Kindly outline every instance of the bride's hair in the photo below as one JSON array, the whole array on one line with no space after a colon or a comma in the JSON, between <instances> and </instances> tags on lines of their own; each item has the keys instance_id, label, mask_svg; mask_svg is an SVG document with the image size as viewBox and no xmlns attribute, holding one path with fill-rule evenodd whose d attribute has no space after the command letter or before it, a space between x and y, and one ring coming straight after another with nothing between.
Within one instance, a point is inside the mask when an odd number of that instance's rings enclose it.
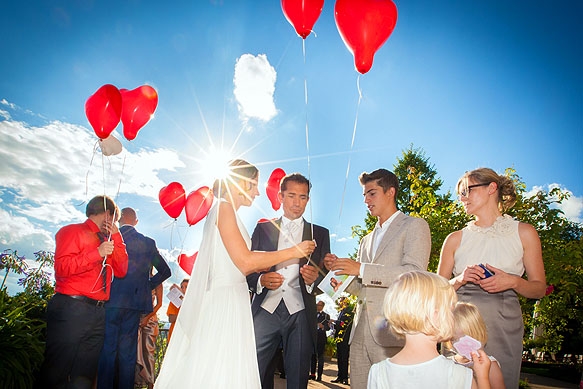
<instances>
[{"instance_id":1,"label":"bride's hair","mask_svg":"<svg viewBox=\"0 0 583 389\"><path fill-rule=\"evenodd\" d=\"M245 191L250 190L252 186L251 181L257 179L259 171L255 166L244 160L240 159L236 159L229 162L229 173L227 177L215 180L213 187L213 192L217 198L224 198L230 190Z\"/></svg>"}]
</instances>

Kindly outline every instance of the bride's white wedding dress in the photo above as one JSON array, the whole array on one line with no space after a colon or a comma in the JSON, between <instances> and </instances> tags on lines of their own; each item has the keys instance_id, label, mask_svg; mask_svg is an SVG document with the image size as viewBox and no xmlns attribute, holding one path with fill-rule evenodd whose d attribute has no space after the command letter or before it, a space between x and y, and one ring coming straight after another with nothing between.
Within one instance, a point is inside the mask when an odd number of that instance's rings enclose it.
<instances>
[{"instance_id":1,"label":"bride's white wedding dress","mask_svg":"<svg viewBox=\"0 0 583 389\"><path fill-rule=\"evenodd\" d=\"M218 200L208 213L203 231L203 238L190 280L160 372L155 384L156 389L211 388L261 388L257 362L253 324L248 288L245 275L241 273L231 260L220 237L216 223L219 209ZM250 248L250 237L237 215L237 222L243 237Z\"/></svg>"}]
</instances>

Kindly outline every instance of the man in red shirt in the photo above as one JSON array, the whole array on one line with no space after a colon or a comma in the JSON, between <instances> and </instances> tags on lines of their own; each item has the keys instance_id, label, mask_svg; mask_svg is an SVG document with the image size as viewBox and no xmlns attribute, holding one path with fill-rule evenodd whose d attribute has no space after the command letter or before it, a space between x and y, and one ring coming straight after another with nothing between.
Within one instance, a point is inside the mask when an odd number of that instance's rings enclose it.
<instances>
[{"instance_id":1,"label":"man in red shirt","mask_svg":"<svg viewBox=\"0 0 583 389\"><path fill-rule=\"evenodd\" d=\"M84 223L65 226L57 232L54 269L56 282L55 293L47 307L47 337L44 363L41 378L43 387L50 388L72 387L79 388L91 388L96 376L99 358L104 339L105 319L104 303L109 299L111 281L114 277L125 277L128 265L128 258L123 240L116 224L120 212L113 200L106 196L96 196L87 203L86 212L87 219Z\"/></svg>"}]
</instances>

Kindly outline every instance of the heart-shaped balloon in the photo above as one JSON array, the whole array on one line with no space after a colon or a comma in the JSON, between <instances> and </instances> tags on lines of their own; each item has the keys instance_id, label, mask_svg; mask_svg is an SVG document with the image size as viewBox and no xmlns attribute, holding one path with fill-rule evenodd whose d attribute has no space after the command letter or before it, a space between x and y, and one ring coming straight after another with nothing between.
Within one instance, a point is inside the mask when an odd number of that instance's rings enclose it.
<instances>
[{"instance_id":1,"label":"heart-shaped balloon","mask_svg":"<svg viewBox=\"0 0 583 389\"><path fill-rule=\"evenodd\" d=\"M106 156L110 156L120 154L123 148L121 142L116 138L112 134L106 138L99 140L99 145L103 155Z\"/></svg>"},{"instance_id":2,"label":"heart-shaped balloon","mask_svg":"<svg viewBox=\"0 0 583 389\"><path fill-rule=\"evenodd\" d=\"M335 4L335 19L337 27L342 38L349 50L354 56L356 70L362 74L368 72L372 67L374 55L389 37L393 31L397 21L397 9L395 4L390 0L337 0Z\"/></svg>"},{"instance_id":3,"label":"heart-shaped balloon","mask_svg":"<svg viewBox=\"0 0 583 389\"><path fill-rule=\"evenodd\" d=\"M271 203L273 209L276 211L280 208L281 204L278 194L280 190L280 184L281 180L286 174L284 170L280 168L275 168L272 172L267 182L266 188L266 192L267 196Z\"/></svg>"},{"instance_id":4,"label":"heart-shaped balloon","mask_svg":"<svg viewBox=\"0 0 583 389\"><path fill-rule=\"evenodd\" d=\"M156 109L158 102L158 95L155 89L148 85L144 85L132 90L122 89L120 90L123 102L122 107L121 120L123 124L123 132L126 139L131 141L136 137L138 132L152 117Z\"/></svg>"},{"instance_id":5,"label":"heart-shaped balloon","mask_svg":"<svg viewBox=\"0 0 583 389\"><path fill-rule=\"evenodd\" d=\"M193 255L189 256L187 254L181 253L178 257L178 263L181 268L189 275L191 275L192 270L193 266L199 252L195 252Z\"/></svg>"},{"instance_id":6,"label":"heart-shaped balloon","mask_svg":"<svg viewBox=\"0 0 583 389\"><path fill-rule=\"evenodd\" d=\"M195 191L191 192L186 199L185 208L186 217L187 223L191 226L198 222L206 216L212 204L214 196L210 188L205 186L203 186Z\"/></svg>"},{"instance_id":7,"label":"heart-shaped balloon","mask_svg":"<svg viewBox=\"0 0 583 389\"><path fill-rule=\"evenodd\" d=\"M186 199L185 192L183 185L177 182L172 182L161 189L159 193L159 200L161 205L166 212L170 217L175 219L178 218L185 206Z\"/></svg>"},{"instance_id":8,"label":"heart-shaped balloon","mask_svg":"<svg viewBox=\"0 0 583 389\"><path fill-rule=\"evenodd\" d=\"M111 133L119 123L122 109L122 98L118 88L110 84L106 84L101 87L92 95L88 98L85 104L85 110L88 120L97 136L101 139L105 139L109 137Z\"/></svg>"},{"instance_id":9,"label":"heart-shaped balloon","mask_svg":"<svg viewBox=\"0 0 583 389\"><path fill-rule=\"evenodd\" d=\"M311 32L313 27L320 15L324 4L324 0L282 0L281 4L284 15L289 22L294 28L298 35L305 39Z\"/></svg>"}]
</instances>

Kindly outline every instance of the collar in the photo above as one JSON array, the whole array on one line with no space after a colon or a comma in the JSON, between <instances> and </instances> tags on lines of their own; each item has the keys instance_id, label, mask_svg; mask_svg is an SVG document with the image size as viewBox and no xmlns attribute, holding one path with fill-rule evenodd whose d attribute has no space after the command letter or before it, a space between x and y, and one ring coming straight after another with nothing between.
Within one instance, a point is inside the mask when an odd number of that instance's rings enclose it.
<instances>
[{"instance_id":1,"label":"collar","mask_svg":"<svg viewBox=\"0 0 583 389\"><path fill-rule=\"evenodd\" d=\"M400 210L397 210L395 213L381 225L380 222L377 222L376 226L375 224L375 229L378 228L383 231L386 231L392 222L401 212Z\"/></svg>"},{"instance_id":2,"label":"collar","mask_svg":"<svg viewBox=\"0 0 583 389\"><path fill-rule=\"evenodd\" d=\"M101 230L93 220L89 219L87 219L84 224L93 232L98 233L96 232L101 232Z\"/></svg>"},{"instance_id":3,"label":"collar","mask_svg":"<svg viewBox=\"0 0 583 389\"><path fill-rule=\"evenodd\" d=\"M303 227L303 218L300 217L300 218L293 220L291 220L284 216L282 216L281 220L281 226L282 228L287 227L291 224L296 226L299 227Z\"/></svg>"}]
</instances>

